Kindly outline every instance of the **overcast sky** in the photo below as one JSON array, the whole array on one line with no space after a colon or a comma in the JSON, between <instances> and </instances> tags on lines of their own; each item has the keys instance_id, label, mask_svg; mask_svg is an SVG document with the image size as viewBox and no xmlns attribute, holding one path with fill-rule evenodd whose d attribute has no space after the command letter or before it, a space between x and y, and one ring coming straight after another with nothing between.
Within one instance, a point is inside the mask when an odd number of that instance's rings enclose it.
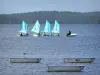
<instances>
[{"instance_id":1,"label":"overcast sky","mask_svg":"<svg viewBox=\"0 0 100 75\"><path fill-rule=\"evenodd\" d=\"M41 11L46 11L44 10L48 11L52 10L63 11L73 11L84 12L99 11L100 11L100 0L0 0L0 13L16 13L20 12L18 13L22 12L26 12Z\"/></svg>"}]
</instances>

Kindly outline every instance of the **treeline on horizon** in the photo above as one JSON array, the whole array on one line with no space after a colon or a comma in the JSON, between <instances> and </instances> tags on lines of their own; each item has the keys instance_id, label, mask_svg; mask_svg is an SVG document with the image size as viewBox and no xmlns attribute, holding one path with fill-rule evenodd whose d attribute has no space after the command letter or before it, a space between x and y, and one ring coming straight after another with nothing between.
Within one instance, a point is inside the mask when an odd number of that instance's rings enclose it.
<instances>
[{"instance_id":1,"label":"treeline on horizon","mask_svg":"<svg viewBox=\"0 0 100 75\"><path fill-rule=\"evenodd\" d=\"M35 20L39 20L40 24L44 24L47 19L51 24L54 24L55 19L56 20L61 24L100 24L100 12L84 12L86 13L76 12L62 11L38 11L36 12L31 12L23 13L9 14L0 14L0 24L20 24L22 20L24 20L29 24L33 24L37 21Z\"/></svg>"}]
</instances>

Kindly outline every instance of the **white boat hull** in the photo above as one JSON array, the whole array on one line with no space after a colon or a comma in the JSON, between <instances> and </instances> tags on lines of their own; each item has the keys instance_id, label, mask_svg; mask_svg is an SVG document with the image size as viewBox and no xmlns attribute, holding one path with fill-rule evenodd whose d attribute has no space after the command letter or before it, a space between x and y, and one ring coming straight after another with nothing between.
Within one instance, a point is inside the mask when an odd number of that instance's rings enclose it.
<instances>
[{"instance_id":1,"label":"white boat hull","mask_svg":"<svg viewBox=\"0 0 100 75\"><path fill-rule=\"evenodd\" d=\"M76 33L71 33L71 35L66 36L68 37L73 37L77 35Z\"/></svg>"},{"instance_id":2,"label":"white boat hull","mask_svg":"<svg viewBox=\"0 0 100 75\"><path fill-rule=\"evenodd\" d=\"M67 63L91 63L96 59L94 58L64 58L64 62Z\"/></svg>"},{"instance_id":3,"label":"white boat hull","mask_svg":"<svg viewBox=\"0 0 100 75\"><path fill-rule=\"evenodd\" d=\"M72 33L71 36L76 36L77 34L76 33Z\"/></svg>"},{"instance_id":4,"label":"white boat hull","mask_svg":"<svg viewBox=\"0 0 100 75\"><path fill-rule=\"evenodd\" d=\"M13 63L39 63L41 59L42 58L10 58L10 62Z\"/></svg>"},{"instance_id":5,"label":"white boat hull","mask_svg":"<svg viewBox=\"0 0 100 75\"><path fill-rule=\"evenodd\" d=\"M36 36L34 37L40 36L38 34L34 34L31 36Z\"/></svg>"},{"instance_id":6,"label":"white boat hull","mask_svg":"<svg viewBox=\"0 0 100 75\"><path fill-rule=\"evenodd\" d=\"M84 66L48 66L48 72L79 72L83 70Z\"/></svg>"}]
</instances>

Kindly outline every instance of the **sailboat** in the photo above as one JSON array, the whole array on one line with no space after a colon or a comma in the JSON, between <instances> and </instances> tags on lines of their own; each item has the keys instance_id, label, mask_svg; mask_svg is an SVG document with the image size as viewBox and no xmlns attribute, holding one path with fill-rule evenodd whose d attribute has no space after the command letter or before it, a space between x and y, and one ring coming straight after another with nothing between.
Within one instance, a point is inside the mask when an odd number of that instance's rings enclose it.
<instances>
[{"instance_id":1,"label":"sailboat","mask_svg":"<svg viewBox=\"0 0 100 75\"><path fill-rule=\"evenodd\" d=\"M60 26L58 22L57 21L56 19L55 22L53 30L51 31L51 35L59 36L60 32Z\"/></svg>"},{"instance_id":2,"label":"sailboat","mask_svg":"<svg viewBox=\"0 0 100 75\"><path fill-rule=\"evenodd\" d=\"M39 36L40 32L40 24L38 20L37 20L31 31L33 32L33 36Z\"/></svg>"},{"instance_id":3,"label":"sailboat","mask_svg":"<svg viewBox=\"0 0 100 75\"><path fill-rule=\"evenodd\" d=\"M51 26L48 20L46 20L45 26L43 31L42 32L42 36L50 36L51 35L50 28Z\"/></svg>"},{"instance_id":4,"label":"sailboat","mask_svg":"<svg viewBox=\"0 0 100 75\"><path fill-rule=\"evenodd\" d=\"M23 36L28 34L28 26L23 19L21 26L20 27L20 31L18 32L23 34ZM20 36L19 34L18 36Z\"/></svg>"}]
</instances>

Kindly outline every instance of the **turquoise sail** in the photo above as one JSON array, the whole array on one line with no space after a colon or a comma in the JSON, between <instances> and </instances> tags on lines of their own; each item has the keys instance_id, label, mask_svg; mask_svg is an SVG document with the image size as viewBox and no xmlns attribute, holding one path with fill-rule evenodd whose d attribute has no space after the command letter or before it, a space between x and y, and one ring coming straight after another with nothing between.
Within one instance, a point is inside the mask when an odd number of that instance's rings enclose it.
<instances>
[{"instance_id":1,"label":"turquoise sail","mask_svg":"<svg viewBox=\"0 0 100 75\"><path fill-rule=\"evenodd\" d=\"M48 33L50 33L50 28L51 26L48 20L46 20L45 26L43 32Z\"/></svg>"},{"instance_id":2,"label":"turquoise sail","mask_svg":"<svg viewBox=\"0 0 100 75\"><path fill-rule=\"evenodd\" d=\"M28 31L28 25L24 22L26 21L22 21L21 28L20 26L20 31L19 32L23 33L27 33Z\"/></svg>"},{"instance_id":3,"label":"turquoise sail","mask_svg":"<svg viewBox=\"0 0 100 75\"><path fill-rule=\"evenodd\" d=\"M57 21L56 19L55 22L53 30L50 32L55 33L60 33L60 26L58 22Z\"/></svg>"},{"instance_id":4,"label":"turquoise sail","mask_svg":"<svg viewBox=\"0 0 100 75\"><path fill-rule=\"evenodd\" d=\"M40 31L40 24L38 20L37 20L31 31L35 33L39 33Z\"/></svg>"}]
</instances>

